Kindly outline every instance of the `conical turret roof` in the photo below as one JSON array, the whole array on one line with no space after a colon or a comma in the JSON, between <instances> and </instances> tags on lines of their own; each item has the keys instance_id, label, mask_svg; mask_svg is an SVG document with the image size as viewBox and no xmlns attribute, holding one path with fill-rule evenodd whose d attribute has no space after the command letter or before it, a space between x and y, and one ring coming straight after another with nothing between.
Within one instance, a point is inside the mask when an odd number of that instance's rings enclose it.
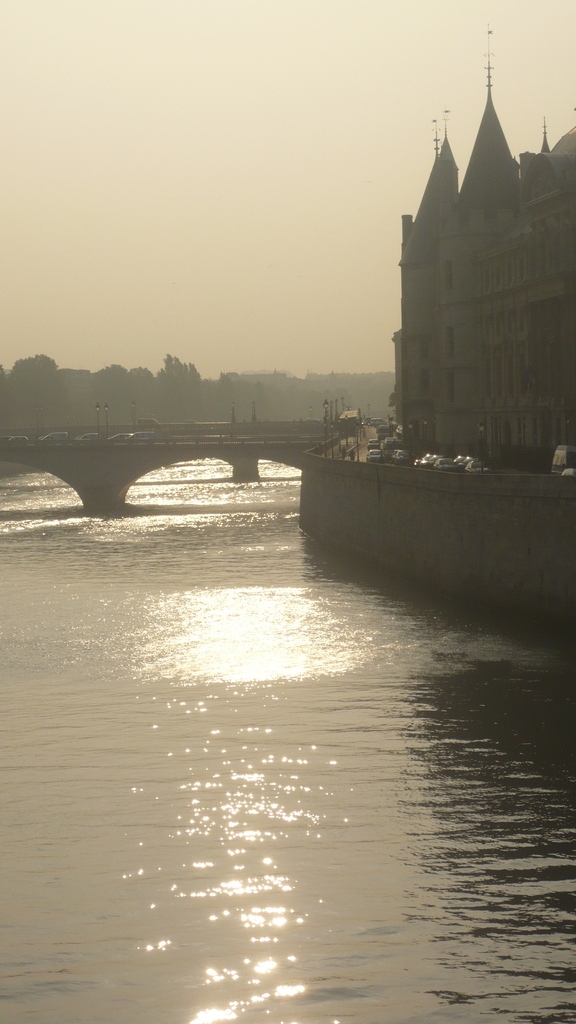
<instances>
[{"instance_id":1,"label":"conical turret roof","mask_svg":"<svg viewBox=\"0 0 576 1024\"><path fill-rule=\"evenodd\" d=\"M491 87L489 88L487 102L466 173L462 185L458 202L458 211L483 210L490 215L501 209L517 210L519 203L519 194L520 190L518 166L511 154L492 101Z\"/></svg>"},{"instance_id":2,"label":"conical turret roof","mask_svg":"<svg viewBox=\"0 0 576 1024\"><path fill-rule=\"evenodd\" d=\"M435 254L435 242L441 216L454 209L458 188L458 170L447 137L443 141L440 152L436 157L422 199L400 262L400 264L432 262Z\"/></svg>"}]
</instances>

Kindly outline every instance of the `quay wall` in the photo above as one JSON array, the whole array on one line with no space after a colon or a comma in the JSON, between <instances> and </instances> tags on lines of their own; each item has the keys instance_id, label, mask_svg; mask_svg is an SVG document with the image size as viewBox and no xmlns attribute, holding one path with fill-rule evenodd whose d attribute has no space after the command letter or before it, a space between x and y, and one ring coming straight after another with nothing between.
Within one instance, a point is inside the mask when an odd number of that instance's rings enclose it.
<instances>
[{"instance_id":1,"label":"quay wall","mask_svg":"<svg viewBox=\"0 0 576 1024\"><path fill-rule=\"evenodd\" d=\"M576 620L576 478L547 475L449 474L397 466L347 462L308 454L303 459L300 520L302 530L322 543L380 566L386 571L468 598L568 620Z\"/></svg>"}]
</instances>

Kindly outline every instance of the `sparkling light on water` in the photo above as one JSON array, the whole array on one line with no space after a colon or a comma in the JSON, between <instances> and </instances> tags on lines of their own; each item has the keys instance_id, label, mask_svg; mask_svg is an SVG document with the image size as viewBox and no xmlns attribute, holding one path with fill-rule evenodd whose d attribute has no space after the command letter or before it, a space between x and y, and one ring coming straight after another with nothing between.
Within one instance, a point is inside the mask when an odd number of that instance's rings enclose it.
<instances>
[{"instance_id":1,"label":"sparkling light on water","mask_svg":"<svg viewBox=\"0 0 576 1024\"><path fill-rule=\"evenodd\" d=\"M209 483L213 465L164 470L131 490L131 500L145 506L143 515L97 519L80 515L73 494L51 478L31 476L4 486L0 511L0 543L3 706L0 722L3 852L3 1013L10 1024L36 1019L41 1024L200 1024L236 1020L282 1024L414 1024L430 1020L479 1024L491 1015L512 1022L568 1024L576 1018L573 990L573 932L575 840L573 736L576 726L572 655L464 616L366 578L357 567L334 563L298 532L298 483L277 467L262 484Z\"/></svg>"}]
</instances>

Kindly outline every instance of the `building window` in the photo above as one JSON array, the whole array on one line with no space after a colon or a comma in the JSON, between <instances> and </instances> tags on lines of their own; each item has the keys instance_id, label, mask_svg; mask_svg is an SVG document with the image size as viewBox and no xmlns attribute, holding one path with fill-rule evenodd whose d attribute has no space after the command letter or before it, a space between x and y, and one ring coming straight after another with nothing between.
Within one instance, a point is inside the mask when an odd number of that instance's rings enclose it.
<instances>
[{"instance_id":1,"label":"building window","mask_svg":"<svg viewBox=\"0 0 576 1024\"><path fill-rule=\"evenodd\" d=\"M514 396L514 371L513 354L510 350L506 355L506 395L510 397Z\"/></svg>"},{"instance_id":2,"label":"building window","mask_svg":"<svg viewBox=\"0 0 576 1024\"><path fill-rule=\"evenodd\" d=\"M514 336L516 331L516 311L512 310L507 313L506 318L506 329L508 334Z\"/></svg>"},{"instance_id":3,"label":"building window","mask_svg":"<svg viewBox=\"0 0 576 1024\"><path fill-rule=\"evenodd\" d=\"M524 348L523 347L518 350L517 357L517 370L518 390L520 394L526 393L527 387L526 365Z\"/></svg>"},{"instance_id":4,"label":"building window","mask_svg":"<svg viewBox=\"0 0 576 1024\"><path fill-rule=\"evenodd\" d=\"M494 391L496 397L502 397L502 354L500 349L494 351L493 367L494 379Z\"/></svg>"},{"instance_id":5,"label":"building window","mask_svg":"<svg viewBox=\"0 0 576 1024\"><path fill-rule=\"evenodd\" d=\"M445 331L445 354L448 359L454 359L454 327L451 325L447 325Z\"/></svg>"},{"instance_id":6,"label":"building window","mask_svg":"<svg viewBox=\"0 0 576 1024\"><path fill-rule=\"evenodd\" d=\"M492 394L491 377L491 365L490 358L488 355L485 360L485 378L484 382L485 386L485 394L487 398L491 398Z\"/></svg>"},{"instance_id":7,"label":"building window","mask_svg":"<svg viewBox=\"0 0 576 1024\"><path fill-rule=\"evenodd\" d=\"M453 285L453 268L452 261L445 261L444 266L444 281L446 289L452 289Z\"/></svg>"}]
</instances>

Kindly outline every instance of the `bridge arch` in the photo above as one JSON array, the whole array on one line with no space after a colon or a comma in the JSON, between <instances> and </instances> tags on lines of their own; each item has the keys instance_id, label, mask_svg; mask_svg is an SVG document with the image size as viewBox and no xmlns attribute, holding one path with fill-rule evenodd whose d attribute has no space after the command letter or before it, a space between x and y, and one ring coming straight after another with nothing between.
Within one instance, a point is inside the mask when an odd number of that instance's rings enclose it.
<instances>
[{"instance_id":1,"label":"bridge arch","mask_svg":"<svg viewBox=\"0 0 576 1024\"><path fill-rule=\"evenodd\" d=\"M141 445L127 444L109 445L104 442L88 446L80 444L30 444L15 445L1 451L0 459L53 474L73 488L79 496L86 512L112 512L121 510L124 506L128 490L139 478L154 470L179 463L214 458L227 462L232 466L232 478L234 482L250 482L259 480L258 465L259 460L273 461L300 468L303 454L311 448L311 439L259 440L198 440L194 442L155 442Z\"/></svg>"}]
</instances>

